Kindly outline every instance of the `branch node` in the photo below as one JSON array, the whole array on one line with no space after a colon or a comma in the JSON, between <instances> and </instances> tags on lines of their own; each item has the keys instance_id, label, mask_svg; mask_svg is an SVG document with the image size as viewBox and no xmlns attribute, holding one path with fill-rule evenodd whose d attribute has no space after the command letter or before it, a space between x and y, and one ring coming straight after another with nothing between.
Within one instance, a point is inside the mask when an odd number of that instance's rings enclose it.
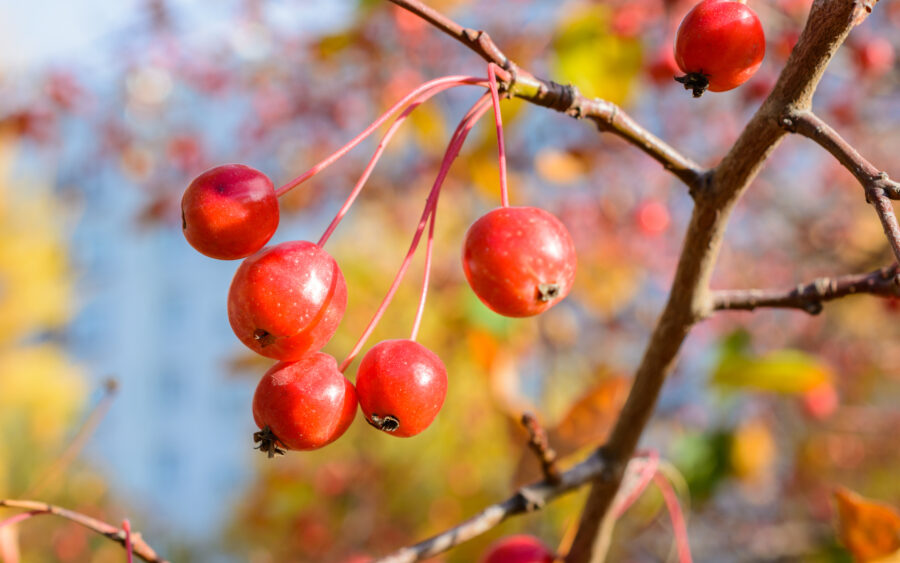
<instances>
[{"instance_id":1,"label":"branch node","mask_svg":"<svg viewBox=\"0 0 900 563\"><path fill-rule=\"evenodd\" d=\"M561 478L560 473L556 465L557 453L549 446L549 442L545 431L537 420L535 416L530 413L526 412L522 414L521 422L529 434L529 440L528 445L537 457L541 465L541 468L546 481L551 484L558 484Z\"/></svg>"}]
</instances>

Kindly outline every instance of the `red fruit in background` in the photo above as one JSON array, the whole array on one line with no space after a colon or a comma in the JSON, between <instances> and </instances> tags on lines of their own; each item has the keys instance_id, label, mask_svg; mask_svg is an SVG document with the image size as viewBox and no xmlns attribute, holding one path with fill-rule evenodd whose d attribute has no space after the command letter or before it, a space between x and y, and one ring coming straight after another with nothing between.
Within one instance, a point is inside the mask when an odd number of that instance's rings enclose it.
<instances>
[{"instance_id":1,"label":"red fruit in background","mask_svg":"<svg viewBox=\"0 0 900 563\"><path fill-rule=\"evenodd\" d=\"M862 75L877 78L887 73L893 68L895 60L895 51L891 42L883 37L875 37L852 43L851 48L858 72Z\"/></svg>"},{"instance_id":2,"label":"red fruit in background","mask_svg":"<svg viewBox=\"0 0 900 563\"><path fill-rule=\"evenodd\" d=\"M344 314L347 301L347 293L345 280L335 260L319 246L307 241L291 241L267 248L247 258L235 273L228 296L228 314L230 323L235 333L244 344L261 355L281 360L298 360L305 354L322 348L334 334Z\"/></svg>"},{"instance_id":3,"label":"red fruit in background","mask_svg":"<svg viewBox=\"0 0 900 563\"><path fill-rule=\"evenodd\" d=\"M491 546L485 554L481 563L553 563L555 554L538 539L529 535L514 535L500 539Z\"/></svg>"},{"instance_id":4,"label":"red fruit in background","mask_svg":"<svg viewBox=\"0 0 900 563\"><path fill-rule=\"evenodd\" d=\"M361 408L369 423L379 429L398 437L410 437L422 432L432 423L444 403L447 387L447 373L444 365L438 356L420 344L410 340L387 340L377 344L365 355L360 365L356 380L356 386Z\"/></svg>"},{"instance_id":5,"label":"red fruit in background","mask_svg":"<svg viewBox=\"0 0 900 563\"><path fill-rule=\"evenodd\" d=\"M679 71L672 49L667 45L659 49L656 53L654 57L649 63L647 70L649 76L653 83L659 86L670 85Z\"/></svg>"},{"instance_id":6,"label":"red fruit in background","mask_svg":"<svg viewBox=\"0 0 900 563\"><path fill-rule=\"evenodd\" d=\"M840 401L836 390L833 384L829 382L825 382L803 393L802 398L802 402L803 408L807 415L816 420L823 420L829 417L837 410Z\"/></svg>"},{"instance_id":7,"label":"red fruit in background","mask_svg":"<svg viewBox=\"0 0 900 563\"><path fill-rule=\"evenodd\" d=\"M216 167L206 171L193 180L184 193L181 206L183 232L189 243L199 252L213 258L228 260L246 257L262 248L274 234L279 222L279 211L278 202L272 182L261 172L240 164L229 164Z\"/></svg>"},{"instance_id":8,"label":"red fruit in background","mask_svg":"<svg viewBox=\"0 0 900 563\"><path fill-rule=\"evenodd\" d=\"M748 80L760 66L765 53L765 39L763 29L756 13L742 2L723 0L703 0L690 11L681 22L675 38L675 57L680 69L688 75L675 79L681 82L698 97L707 89L714 92L726 91L734 88Z\"/></svg>"},{"instance_id":9,"label":"red fruit in background","mask_svg":"<svg viewBox=\"0 0 900 563\"><path fill-rule=\"evenodd\" d=\"M259 448L272 457L283 448L294 450L312 450L327 445L342 435L354 419L357 406L356 394L353 386L338 369L336 360L331 356L317 351L296 362L279 362L264 374L258 385L253 398L253 418L260 430L254 436L254 440L260 443Z\"/></svg>"},{"instance_id":10,"label":"red fruit in background","mask_svg":"<svg viewBox=\"0 0 900 563\"><path fill-rule=\"evenodd\" d=\"M658 235L664 232L668 227L670 223L670 215L665 205L656 200L649 200L640 204L637 209L636 216L638 224L642 232L648 235Z\"/></svg>"},{"instance_id":11,"label":"red fruit in background","mask_svg":"<svg viewBox=\"0 0 900 563\"><path fill-rule=\"evenodd\" d=\"M574 281L577 260L573 241L565 227L555 216L544 210L532 207L500 207L479 218L466 233L463 251L463 268L470 286L485 305L499 314L512 317L524 317L536 315L551 307L568 294Z\"/></svg>"}]
</instances>

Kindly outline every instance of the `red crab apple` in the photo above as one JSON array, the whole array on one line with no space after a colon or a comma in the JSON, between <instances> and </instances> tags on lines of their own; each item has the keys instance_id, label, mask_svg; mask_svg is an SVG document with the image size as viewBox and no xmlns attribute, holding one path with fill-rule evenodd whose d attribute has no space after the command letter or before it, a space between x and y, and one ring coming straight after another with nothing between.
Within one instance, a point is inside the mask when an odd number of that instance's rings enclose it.
<instances>
[{"instance_id":1,"label":"red crab apple","mask_svg":"<svg viewBox=\"0 0 900 563\"><path fill-rule=\"evenodd\" d=\"M193 180L184 193L181 204L183 233L190 244L201 253L213 258L228 260L246 257L262 248L273 235L279 223L279 210L277 197L272 182L261 172L240 164L226 164L206 171Z\"/></svg>"},{"instance_id":2,"label":"red crab apple","mask_svg":"<svg viewBox=\"0 0 900 563\"><path fill-rule=\"evenodd\" d=\"M332 356L319 352L307 355L297 362L279 362L264 374L257 387L252 403L254 421L261 430L253 435L260 448L271 457L286 450L310 450L320 448L334 441L344 433L354 419L357 407L356 393L353 386L338 369L336 360Z\"/></svg>"},{"instance_id":3,"label":"red crab apple","mask_svg":"<svg viewBox=\"0 0 900 563\"><path fill-rule=\"evenodd\" d=\"M481 563L553 563L556 555L538 539L529 535L514 535L502 538L493 544L484 555Z\"/></svg>"},{"instance_id":4,"label":"red crab apple","mask_svg":"<svg viewBox=\"0 0 900 563\"><path fill-rule=\"evenodd\" d=\"M405 437L413 436L425 430L433 421L444 403L447 387L447 374L444 364L437 355L420 344L411 340L387 340L376 344L364 357L357 373L356 386L361 408L369 424L394 436Z\"/></svg>"},{"instance_id":5,"label":"red crab apple","mask_svg":"<svg viewBox=\"0 0 900 563\"><path fill-rule=\"evenodd\" d=\"M730 90L747 81L759 69L765 53L765 36L760 20L753 10L742 2L727 0L702 0L684 17L677 31L675 42L675 58L680 69L687 74L677 79L698 98L706 90L717 92Z\"/></svg>"},{"instance_id":6,"label":"red crab apple","mask_svg":"<svg viewBox=\"0 0 900 563\"><path fill-rule=\"evenodd\" d=\"M463 251L463 268L470 286L483 303L497 313L511 317L526 317L541 313L565 297L569 292L574 281L576 269L576 256L573 241L563 224L554 216L543 209L532 207L502 207L493 210L481 217L471 226L466 234Z\"/></svg>"},{"instance_id":7,"label":"red crab apple","mask_svg":"<svg viewBox=\"0 0 900 563\"><path fill-rule=\"evenodd\" d=\"M309 352L319 350L333 335L344 314L347 301L347 290L344 278L335 260L319 246L307 241L291 241L268 247L247 258L238 269L232 282L228 298L228 317L234 332L245 345L263 356L286 361L297 360Z\"/></svg>"}]
</instances>

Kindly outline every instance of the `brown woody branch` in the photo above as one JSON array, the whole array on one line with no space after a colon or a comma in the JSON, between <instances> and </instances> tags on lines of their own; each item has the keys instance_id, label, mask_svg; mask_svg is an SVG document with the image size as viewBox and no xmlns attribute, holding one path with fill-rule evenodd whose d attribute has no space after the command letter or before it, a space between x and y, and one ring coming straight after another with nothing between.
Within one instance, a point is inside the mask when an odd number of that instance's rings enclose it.
<instances>
[{"instance_id":1,"label":"brown woody branch","mask_svg":"<svg viewBox=\"0 0 900 563\"><path fill-rule=\"evenodd\" d=\"M0 499L0 507L15 508L30 511L32 515L51 514L58 516L76 523L124 546L126 541L125 531L95 518L51 504L36 501L24 500ZM130 537L133 553L148 563L169 563L165 559L161 558L142 538L140 534L132 532Z\"/></svg>"},{"instance_id":2,"label":"brown woody branch","mask_svg":"<svg viewBox=\"0 0 900 563\"><path fill-rule=\"evenodd\" d=\"M846 168L853 174L865 190L867 198L875 207L887 238L896 258L900 262L900 229L890 199L900 199L900 183L891 180L885 172L877 169L831 127L808 109L803 111L793 109L785 112L781 120L781 125L788 131L802 135L813 140L828 151Z\"/></svg>"},{"instance_id":3,"label":"brown woody branch","mask_svg":"<svg viewBox=\"0 0 900 563\"><path fill-rule=\"evenodd\" d=\"M508 518L515 515L537 511L556 498L577 489L590 482L606 478L609 467L601 449L568 470L561 473L558 482L553 483L546 479L521 488L515 494L504 501L487 507L477 515L452 528L419 543L402 549L377 560L373 563L408 563L434 556L481 534L495 527Z\"/></svg>"},{"instance_id":4,"label":"brown woody branch","mask_svg":"<svg viewBox=\"0 0 900 563\"><path fill-rule=\"evenodd\" d=\"M417 15L447 34L461 42L488 62L493 62L505 70L497 74L507 94L575 117L593 121L600 130L615 134L646 153L683 181L694 192L703 187L707 172L699 165L642 127L617 105L604 100L585 98L573 85L562 85L552 81L539 78L514 63L503 53L486 32L463 27L419 0L389 0L393 3Z\"/></svg>"},{"instance_id":5,"label":"brown woody branch","mask_svg":"<svg viewBox=\"0 0 900 563\"><path fill-rule=\"evenodd\" d=\"M717 167L708 173L632 121L616 105L600 100L586 100L573 87L539 79L512 64L484 33L464 28L416 0L389 0L422 17L460 41L487 60L508 69L503 79L509 94L570 115L594 120L602 129L617 134L664 165L689 186L696 204L687 230L669 298L648 343L628 397L606 444L595 455L602 455L603 467L595 476L571 550L566 558L567 563L592 562L601 525L618 489L627 464L653 412L662 385L675 364L677 354L690 329L708 313L713 303L709 284L730 214L761 168L766 159L787 133L781 122L786 112L810 110L813 94L829 62L852 28L865 19L877 0L815 0L804 29L773 90ZM514 498L494 506L462 525L384 561L410 561L438 553L488 529L513 513L510 504L525 502ZM874 203L887 199L883 194Z\"/></svg>"},{"instance_id":6,"label":"brown woody branch","mask_svg":"<svg viewBox=\"0 0 900 563\"><path fill-rule=\"evenodd\" d=\"M799 309L815 316L822 311L824 302L835 300L849 295L860 294L868 294L886 297L900 297L900 267L895 264L870 273L835 277L823 277L790 290L760 289L713 291L713 307L714 311L733 310L752 311L759 307Z\"/></svg>"},{"instance_id":7,"label":"brown woody branch","mask_svg":"<svg viewBox=\"0 0 900 563\"><path fill-rule=\"evenodd\" d=\"M547 482L555 484L560 481L559 471L556 465L557 453L550 447L546 432L534 416L530 413L525 412L521 418L521 423L525 427L529 434L529 440L528 445L535 454L541 465L542 472Z\"/></svg>"}]
</instances>

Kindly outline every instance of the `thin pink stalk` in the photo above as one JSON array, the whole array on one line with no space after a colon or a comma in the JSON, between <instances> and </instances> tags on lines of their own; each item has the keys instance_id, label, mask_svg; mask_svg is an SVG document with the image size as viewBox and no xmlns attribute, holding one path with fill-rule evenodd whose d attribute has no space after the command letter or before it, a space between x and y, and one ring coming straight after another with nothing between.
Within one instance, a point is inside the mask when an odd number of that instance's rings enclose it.
<instances>
[{"instance_id":1,"label":"thin pink stalk","mask_svg":"<svg viewBox=\"0 0 900 563\"><path fill-rule=\"evenodd\" d=\"M373 171L375 166L395 133L410 114L420 105L435 95L447 89L459 86L457 82L435 86L425 91L412 101L408 107L397 117L380 141L373 155L363 173L343 205L327 228L318 242L318 246L323 246L349 210Z\"/></svg>"},{"instance_id":2,"label":"thin pink stalk","mask_svg":"<svg viewBox=\"0 0 900 563\"><path fill-rule=\"evenodd\" d=\"M428 197L421 217L408 252L394 280L381 304L354 347L339 368L342 372L346 370L358 354L377 325L397 290L410 264L427 222L436 205L440 189L453 161L459 153L462 145L468 133L477 121L490 107L485 96L482 96L470 109L457 128L452 137L437 177Z\"/></svg>"},{"instance_id":3,"label":"thin pink stalk","mask_svg":"<svg viewBox=\"0 0 900 563\"><path fill-rule=\"evenodd\" d=\"M653 478L663 497L669 513L672 525L680 563L692 563L689 541L686 526L677 496L669 483L661 473L656 472Z\"/></svg>"},{"instance_id":4,"label":"thin pink stalk","mask_svg":"<svg viewBox=\"0 0 900 563\"><path fill-rule=\"evenodd\" d=\"M131 539L131 530L130 523L128 519L124 519L122 523L122 528L124 532L125 538L125 543L126 555L127 563L133 563L133 551Z\"/></svg>"},{"instance_id":5,"label":"thin pink stalk","mask_svg":"<svg viewBox=\"0 0 900 563\"><path fill-rule=\"evenodd\" d=\"M499 167L501 194L501 203L502 207L509 207L509 205L506 159L504 139L499 96L498 87L495 72L495 63L488 63L488 71L489 83L495 119L495 123L497 132L499 157Z\"/></svg>"},{"instance_id":6,"label":"thin pink stalk","mask_svg":"<svg viewBox=\"0 0 900 563\"><path fill-rule=\"evenodd\" d=\"M642 494L652 480L657 472L659 461L658 453L654 450L650 450L646 455L647 459L641 470L640 476L637 484L627 496L623 499L621 503L616 505L612 513L612 517L616 519L620 518L637 500Z\"/></svg>"},{"instance_id":7,"label":"thin pink stalk","mask_svg":"<svg viewBox=\"0 0 900 563\"><path fill-rule=\"evenodd\" d=\"M420 298L410 338L413 342L416 340L423 316L426 301L429 284L431 268L436 213L436 208L431 214L430 218L428 238L426 242L426 251L425 258L424 273Z\"/></svg>"},{"instance_id":8,"label":"thin pink stalk","mask_svg":"<svg viewBox=\"0 0 900 563\"><path fill-rule=\"evenodd\" d=\"M423 83L392 106L363 131L349 142L302 174L288 182L276 190L276 196L281 196L331 165L364 140L401 108L422 94L435 86L448 85L484 85L483 78L464 76L447 76Z\"/></svg>"},{"instance_id":9,"label":"thin pink stalk","mask_svg":"<svg viewBox=\"0 0 900 563\"><path fill-rule=\"evenodd\" d=\"M32 510L20 513L0 521L0 529L1 529L7 526L11 526L35 516L48 513L48 510Z\"/></svg>"}]
</instances>

